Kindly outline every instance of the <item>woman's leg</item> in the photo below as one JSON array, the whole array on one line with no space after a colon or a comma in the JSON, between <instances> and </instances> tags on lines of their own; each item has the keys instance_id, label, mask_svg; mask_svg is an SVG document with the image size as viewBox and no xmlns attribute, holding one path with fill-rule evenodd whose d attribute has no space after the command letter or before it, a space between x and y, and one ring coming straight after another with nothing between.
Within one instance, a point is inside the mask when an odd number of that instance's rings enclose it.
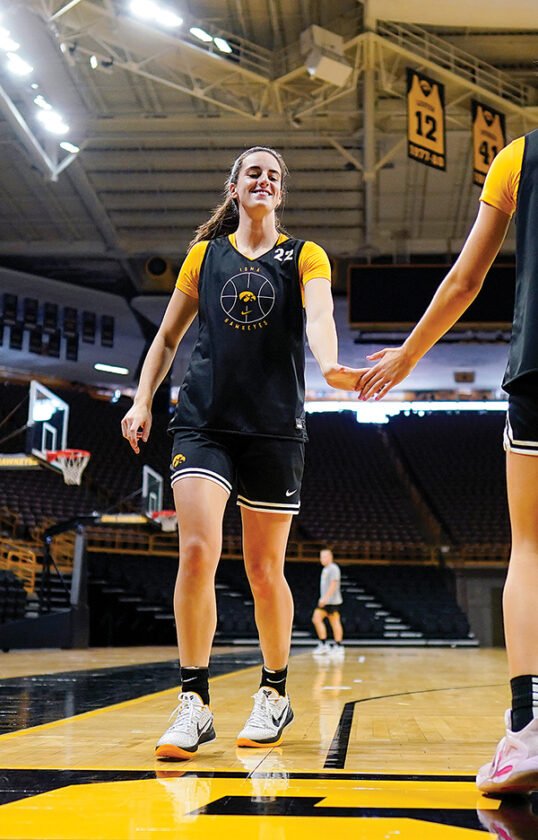
<instances>
[{"instance_id":1,"label":"woman's leg","mask_svg":"<svg viewBox=\"0 0 538 840\"><path fill-rule=\"evenodd\" d=\"M183 760L191 758L202 744L213 741L216 737L209 702L208 665L217 616L214 578L221 552L222 536L222 521L228 494L223 487L207 479L187 477L176 482L173 489L179 527L180 557L174 596L174 602L182 685L174 720L156 744L156 757L166 759Z\"/></svg>"},{"instance_id":2,"label":"woman's leg","mask_svg":"<svg viewBox=\"0 0 538 840\"><path fill-rule=\"evenodd\" d=\"M507 479L508 497L512 535L512 550L503 599L504 619L510 678L522 675L538 675L538 614L536 603L538 588L538 456L518 454L507 452Z\"/></svg>"},{"instance_id":3,"label":"woman's leg","mask_svg":"<svg viewBox=\"0 0 538 840\"><path fill-rule=\"evenodd\" d=\"M222 524L228 493L216 483L206 479L189 477L176 482L173 489L178 521L180 548L180 560L174 595L174 608L178 638L179 656L182 667L207 668L217 620L216 601L214 579L222 548Z\"/></svg>"},{"instance_id":4,"label":"woman's leg","mask_svg":"<svg viewBox=\"0 0 538 840\"><path fill-rule=\"evenodd\" d=\"M255 604L255 617L265 667L276 672L287 667L289 655L294 608L292 595L284 574L284 565L286 549L292 518L291 514L280 514L254 511L242 506L243 546L245 565Z\"/></svg>"}]
</instances>

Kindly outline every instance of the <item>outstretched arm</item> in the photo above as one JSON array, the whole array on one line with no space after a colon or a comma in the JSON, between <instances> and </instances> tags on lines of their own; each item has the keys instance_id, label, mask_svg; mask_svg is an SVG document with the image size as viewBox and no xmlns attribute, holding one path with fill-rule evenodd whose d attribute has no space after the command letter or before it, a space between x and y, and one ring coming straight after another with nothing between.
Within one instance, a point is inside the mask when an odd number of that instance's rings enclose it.
<instances>
[{"instance_id":1,"label":"outstretched arm","mask_svg":"<svg viewBox=\"0 0 538 840\"><path fill-rule=\"evenodd\" d=\"M173 361L179 344L196 315L199 301L176 288L171 297L158 331L149 349L143 365L139 383L132 407L126 414L121 422L122 434L128 441L135 453L139 454L139 439L147 443L152 423L151 407L154 394L166 375Z\"/></svg>"},{"instance_id":2,"label":"outstretched arm","mask_svg":"<svg viewBox=\"0 0 538 840\"><path fill-rule=\"evenodd\" d=\"M358 388L360 399L365 400L373 396L379 400L392 388L406 377L425 354L458 320L479 293L486 275L503 243L510 220L509 215L488 204L481 203L477 218L458 259L438 288L426 312L401 347L383 349L367 357L378 362L362 376Z\"/></svg>"},{"instance_id":3,"label":"outstretched arm","mask_svg":"<svg viewBox=\"0 0 538 840\"><path fill-rule=\"evenodd\" d=\"M334 308L330 284L325 278L315 278L306 283L304 292L307 323L306 328L307 337L310 348L317 361L323 375L328 384L335 388L351 391L355 390L362 371L339 365L337 360L338 354L338 345L336 329L333 314Z\"/></svg>"}]
</instances>

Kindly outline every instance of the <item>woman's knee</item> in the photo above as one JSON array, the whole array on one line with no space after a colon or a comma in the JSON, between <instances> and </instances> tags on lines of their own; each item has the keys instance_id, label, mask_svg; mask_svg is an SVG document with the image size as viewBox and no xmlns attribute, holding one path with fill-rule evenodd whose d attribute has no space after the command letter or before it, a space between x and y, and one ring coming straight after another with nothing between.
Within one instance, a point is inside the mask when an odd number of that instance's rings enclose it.
<instances>
[{"instance_id":1,"label":"woman's knee","mask_svg":"<svg viewBox=\"0 0 538 840\"><path fill-rule=\"evenodd\" d=\"M271 562L266 558L261 558L254 560L250 560L247 564L247 574L252 591L254 595L261 595L268 594L286 584L283 570L278 563Z\"/></svg>"},{"instance_id":2,"label":"woman's knee","mask_svg":"<svg viewBox=\"0 0 538 840\"><path fill-rule=\"evenodd\" d=\"M202 536L194 536L183 540L180 547L180 555L179 572L182 577L186 577L201 581L202 579L214 576L218 560L219 551L212 543Z\"/></svg>"}]
</instances>

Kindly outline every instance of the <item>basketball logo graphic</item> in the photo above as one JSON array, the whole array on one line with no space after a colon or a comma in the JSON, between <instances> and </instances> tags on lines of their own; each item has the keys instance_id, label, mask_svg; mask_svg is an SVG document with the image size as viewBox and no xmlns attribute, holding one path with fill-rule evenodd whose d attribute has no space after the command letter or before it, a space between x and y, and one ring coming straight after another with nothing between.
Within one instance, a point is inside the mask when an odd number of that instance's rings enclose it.
<instances>
[{"instance_id":1,"label":"basketball logo graphic","mask_svg":"<svg viewBox=\"0 0 538 840\"><path fill-rule=\"evenodd\" d=\"M224 285L221 292L220 300L221 306L227 316L235 322L244 325L254 324L266 318L273 308L275 301L275 290L270 281L258 272L245 271L230 278Z\"/></svg>"}]
</instances>

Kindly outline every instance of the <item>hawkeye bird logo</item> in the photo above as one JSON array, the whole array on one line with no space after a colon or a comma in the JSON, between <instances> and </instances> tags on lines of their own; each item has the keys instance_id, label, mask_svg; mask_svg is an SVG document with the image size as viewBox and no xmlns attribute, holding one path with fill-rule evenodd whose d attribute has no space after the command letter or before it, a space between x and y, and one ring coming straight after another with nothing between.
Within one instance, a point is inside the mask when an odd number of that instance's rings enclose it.
<instances>
[{"instance_id":1,"label":"hawkeye bird logo","mask_svg":"<svg viewBox=\"0 0 538 840\"><path fill-rule=\"evenodd\" d=\"M240 325L244 328L263 322L272 310L275 303L275 290L270 280L261 273L259 269L253 270L248 268L228 279L223 285L220 297L221 307L227 316L226 323Z\"/></svg>"},{"instance_id":2,"label":"hawkeye bird logo","mask_svg":"<svg viewBox=\"0 0 538 840\"><path fill-rule=\"evenodd\" d=\"M175 468L182 464L186 461L186 456L182 455L184 454L178 453L180 454L175 455L172 462L172 467Z\"/></svg>"},{"instance_id":3,"label":"hawkeye bird logo","mask_svg":"<svg viewBox=\"0 0 538 840\"><path fill-rule=\"evenodd\" d=\"M428 97L432 91L432 86L426 79L422 78L419 82L419 85L424 95L424 96Z\"/></svg>"}]
</instances>

